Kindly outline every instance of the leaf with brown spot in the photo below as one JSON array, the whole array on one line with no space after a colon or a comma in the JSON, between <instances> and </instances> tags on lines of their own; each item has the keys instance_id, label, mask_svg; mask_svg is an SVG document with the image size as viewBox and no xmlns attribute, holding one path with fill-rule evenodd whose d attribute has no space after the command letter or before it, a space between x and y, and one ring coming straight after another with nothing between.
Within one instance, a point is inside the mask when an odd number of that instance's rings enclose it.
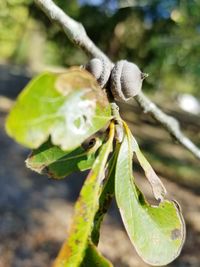
<instances>
[{"instance_id":1,"label":"leaf with brown spot","mask_svg":"<svg viewBox=\"0 0 200 267\"><path fill-rule=\"evenodd\" d=\"M125 135L121 145L116 165L115 186L115 193L117 204L118 205L123 222L129 237L137 252L144 261L151 265L158 266L167 264L174 260L180 253L185 239L185 226L181 211L176 202L167 200L164 200L157 206L150 205L137 187L132 172L132 160L134 151L132 141L132 134L125 124Z\"/></svg>"},{"instance_id":2,"label":"leaf with brown spot","mask_svg":"<svg viewBox=\"0 0 200 267\"><path fill-rule=\"evenodd\" d=\"M83 141L96 132L107 125L112 118L110 104L105 94L93 76L83 69L77 68L72 68L63 73L56 73L46 72L38 76L31 81L20 94L6 121L6 129L8 134L20 143L30 148L37 148L51 137L52 144L59 146L64 151L70 151L80 146Z\"/></svg>"},{"instance_id":3,"label":"leaf with brown spot","mask_svg":"<svg viewBox=\"0 0 200 267\"><path fill-rule=\"evenodd\" d=\"M83 260L88 244L89 239L93 228L93 224L95 215L99 208L99 200L101 193L103 189L103 180L105 177L105 170L107 161L109 155L112 150L112 146L114 137L114 125L111 121L110 128L109 137L107 143L103 144L91 170L81 190L80 195L75 207L75 212L72 223L70 229L68 238L61 249L59 254L55 262L54 267L64 267L79 266ZM79 243L77 247L77 242Z\"/></svg>"}]
</instances>

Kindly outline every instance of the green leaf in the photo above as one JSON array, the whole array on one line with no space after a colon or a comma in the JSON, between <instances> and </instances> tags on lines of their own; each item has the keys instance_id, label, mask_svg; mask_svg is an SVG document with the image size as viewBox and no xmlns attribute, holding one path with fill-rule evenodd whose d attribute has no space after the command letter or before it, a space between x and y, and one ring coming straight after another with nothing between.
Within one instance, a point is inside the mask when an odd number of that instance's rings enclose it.
<instances>
[{"instance_id":1,"label":"green leaf","mask_svg":"<svg viewBox=\"0 0 200 267\"><path fill-rule=\"evenodd\" d=\"M104 186L101 194L99 200L99 208L96 213L94 219L93 224L93 228L91 234L91 239L88 243L88 247L86 251L85 256L81 265L81 267L96 266L105 266L112 267L113 265L99 253L96 246L98 245L100 232L99 234L101 224L103 220L104 216L107 211L113 197L114 193L114 184L115 170L116 162L118 154L118 150L117 148L109 161L109 164L107 170L108 174L104 183Z\"/></svg>"},{"instance_id":2,"label":"green leaf","mask_svg":"<svg viewBox=\"0 0 200 267\"><path fill-rule=\"evenodd\" d=\"M113 265L108 260L103 257L97 249L96 246L91 243L89 243L85 253L85 256L83 261L80 266L81 267L112 267Z\"/></svg>"},{"instance_id":3,"label":"green leaf","mask_svg":"<svg viewBox=\"0 0 200 267\"><path fill-rule=\"evenodd\" d=\"M143 260L149 264L157 266L168 264L176 258L179 254L183 245L185 237L185 226L179 206L175 201L164 200L157 206L153 206L149 205L142 194L136 186L134 182L134 178L132 172L132 163L133 151L132 140L130 134L126 128L126 134L125 136L119 152L116 168L115 185L115 190L116 200L127 232L136 250Z\"/></svg>"},{"instance_id":4,"label":"green leaf","mask_svg":"<svg viewBox=\"0 0 200 267\"><path fill-rule=\"evenodd\" d=\"M96 266L112 266L112 264L99 253L96 246L98 245L100 232L100 226L103 220L104 216L107 211L113 197L114 193L114 184L115 170L116 162L118 154L118 149L115 149L115 153L114 153L109 161L109 164L107 170L108 174L104 183L104 186L101 194L99 200L99 208L95 215L93 223L93 228L91 234L91 239L88 243L88 247L86 251L85 256L81 265L81 267Z\"/></svg>"},{"instance_id":5,"label":"green leaf","mask_svg":"<svg viewBox=\"0 0 200 267\"><path fill-rule=\"evenodd\" d=\"M111 117L111 111L108 99L92 75L80 68L72 68L61 74L47 72L40 75L31 81L21 93L18 98L16 103L9 115L6 124L7 133L17 141L26 146L32 148L37 148L51 136L51 140L54 145L60 146L62 150L72 150L76 148L87 138L100 129L107 125Z\"/></svg>"},{"instance_id":6,"label":"green leaf","mask_svg":"<svg viewBox=\"0 0 200 267\"><path fill-rule=\"evenodd\" d=\"M61 150L58 146L55 146L49 141L45 143L37 149L32 152L27 159L26 162L27 167L41 174L46 174L51 177L60 179L65 177L70 174L77 171L83 171L91 168L95 160L96 151L101 146L102 142L100 138L95 138L95 144L90 148L86 150L81 146L72 151L65 151Z\"/></svg>"},{"instance_id":7,"label":"green leaf","mask_svg":"<svg viewBox=\"0 0 200 267\"><path fill-rule=\"evenodd\" d=\"M112 146L114 135L114 125L112 122L110 125L109 140L102 146L98 156L95 161L93 166L81 190L79 199L76 203L74 216L67 241L64 244L55 262L54 267L78 267L81 262L82 262L88 245L88 241L93 227L93 223L95 215L99 208L99 198L101 194L103 186L103 181L105 177L105 171L107 160L109 155L112 150Z\"/></svg>"},{"instance_id":8,"label":"green leaf","mask_svg":"<svg viewBox=\"0 0 200 267\"><path fill-rule=\"evenodd\" d=\"M118 150L116 149L114 154L113 154L111 159L109 161L108 170L108 174L104 183L103 189L99 199L99 207L95 215L93 223L93 228L91 234L91 239L88 243L88 245L81 267L86 267L90 266L97 267L99 266L112 267L113 265L99 253L96 246L98 245L100 232L100 226L103 220L104 216L107 211L113 197L114 193L114 185L115 167L118 154Z\"/></svg>"},{"instance_id":9,"label":"green leaf","mask_svg":"<svg viewBox=\"0 0 200 267\"><path fill-rule=\"evenodd\" d=\"M132 148L136 155L139 162L145 173L145 175L151 185L152 191L156 200L161 200L161 202L166 194L166 190L163 184L153 169L150 164L145 157L141 151L137 143L137 142L130 132L126 124L124 124L126 129L127 130L132 141Z\"/></svg>"},{"instance_id":10,"label":"green leaf","mask_svg":"<svg viewBox=\"0 0 200 267\"><path fill-rule=\"evenodd\" d=\"M107 174L106 181L104 181L104 186L101 195L99 199L99 208L95 215L94 220L93 227L91 235L91 239L94 244L98 245L100 233L99 234L101 224L103 220L104 216L108 209L114 195L114 188L115 168L118 155L119 147L117 146L110 160L109 159L109 164L107 170L108 176Z\"/></svg>"}]
</instances>

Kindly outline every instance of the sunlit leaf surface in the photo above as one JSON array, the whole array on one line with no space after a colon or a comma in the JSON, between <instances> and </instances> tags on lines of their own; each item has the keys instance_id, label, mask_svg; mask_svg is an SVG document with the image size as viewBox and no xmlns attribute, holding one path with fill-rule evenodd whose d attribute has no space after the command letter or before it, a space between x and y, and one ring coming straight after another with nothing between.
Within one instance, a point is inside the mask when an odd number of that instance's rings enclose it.
<instances>
[{"instance_id":1,"label":"sunlit leaf surface","mask_svg":"<svg viewBox=\"0 0 200 267\"><path fill-rule=\"evenodd\" d=\"M116 161L118 153L118 149L116 149L114 154L113 154L111 159L109 160L109 164L107 169L108 174L104 183L103 189L99 199L99 207L95 215L93 223L93 228L91 234L90 241L88 241L88 245L81 267L96 266L96 267L100 266L104 267L112 267L113 265L98 252L97 247L99 240L100 232L100 228L101 224L110 204L114 194L114 183L115 169Z\"/></svg>"},{"instance_id":2,"label":"sunlit leaf surface","mask_svg":"<svg viewBox=\"0 0 200 267\"><path fill-rule=\"evenodd\" d=\"M106 96L95 80L93 76L86 71L79 68L72 68L61 74L57 74L48 72L44 73L33 79L21 93L18 98L16 103L8 117L6 125L8 134L22 144L31 148L37 148L51 136L52 143L59 146L64 150L71 150L79 146L84 140L107 124L111 118L111 112L109 103Z\"/></svg>"},{"instance_id":3,"label":"sunlit leaf surface","mask_svg":"<svg viewBox=\"0 0 200 267\"><path fill-rule=\"evenodd\" d=\"M84 184L80 193L80 197L76 203L74 216L67 241L64 244L55 262L54 267L72 267L70 266L78 267L81 262L82 262L88 245L88 241L93 227L93 223L95 215L98 210L99 206L99 198L101 194L103 186L103 180L105 177L105 173L106 163L109 155L112 150L112 146L114 135L114 126L111 122L109 137L108 141L103 145L98 156L95 161L93 166Z\"/></svg>"},{"instance_id":4,"label":"sunlit leaf surface","mask_svg":"<svg viewBox=\"0 0 200 267\"><path fill-rule=\"evenodd\" d=\"M99 266L104 267L112 267L113 265L99 253L96 246L98 245L100 233L100 227L103 220L103 218L106 213L111 202L112 198L114 194L114 184L115 166L118 153L118 148L113 155L109 162L107 179L105 183L101 194L99 200L99 207L95 215L94 220L93 227L90 239L91 239L88 243L88 245L81 267L86 267L90 266L97 267Z\"/></svg>"},{"instance_id":5,"label":"sunlit leaf surface","mask_svg":"<svg viewBox=\"0 0 200 267\"><path fill-rule=\"evenodd\" d=\"M183 245L185 236L185 228L184 223L180 209L178 205L175 201L171 201L165 200L157 206L152 206L148 204L144 197L135 184L132 172L132 166L133 148L130 134L127 131L120 149L116 167L115 186L115 193L118 206L128 235L138 253L144 261L152 265L165 265L174 260L179 254Z\"/></svg>"}]
</instances>

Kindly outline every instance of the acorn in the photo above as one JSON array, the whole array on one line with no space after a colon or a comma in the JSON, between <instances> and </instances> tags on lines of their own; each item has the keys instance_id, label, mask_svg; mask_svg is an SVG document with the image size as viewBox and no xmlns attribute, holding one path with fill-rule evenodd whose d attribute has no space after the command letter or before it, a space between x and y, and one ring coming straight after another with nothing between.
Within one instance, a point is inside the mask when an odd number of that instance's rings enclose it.
<instances>
[{"instance_id":1,"label":"acorn","mask_svg":"<svg viewBox=\"0 0 200 267\"><path fill-rule=\"evenodd\" d=\"M109 79L112 67L112 64L111 64L107 61L102 58L93 58L84 66L86 70L90 72L96 79L101 87L104 89Z\"/></svg>"},{"instance_id":2,"label":"acorn","mask_svg":"<svg viewBox=\"0 0 200 267\"><path fill-rule=\"evenodd\" d=\"M141 71L136 64L129 62L125 60L119 60L115 65L111 72L111 78L110 76L111 86L111 91L116 101L117 100L121 100L126 101L130 99L139 94L142 88L142 83L144 79L149 75L141 72Z\"/></svg>"}]
</instances>

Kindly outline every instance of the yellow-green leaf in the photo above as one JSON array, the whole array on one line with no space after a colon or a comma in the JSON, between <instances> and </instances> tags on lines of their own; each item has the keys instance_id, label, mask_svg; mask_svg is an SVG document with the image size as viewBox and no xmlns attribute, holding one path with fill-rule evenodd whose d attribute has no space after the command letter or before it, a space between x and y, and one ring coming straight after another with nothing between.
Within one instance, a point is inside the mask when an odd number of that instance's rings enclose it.
<instances>
[{"instance_id":1,"label":"yellow-green leaf","mask_svg":"<svg viewBox=\"0 0 200 267\"><path fill-rule=\"evenodd\" d=\"M72 68L61 74L48 72L42 74L32 80L21 93L17 99L16 103L10 113L7 120L6 125L7 133L17 141L22 144L30 148L37 148L51 136L51 140L54 145L60 146L62 150L71 150L76 148L87 138L107 124L111 118L111 111L108 99L92 75L80 68Z\"/></svg>"},{"instance_id":2,"label":"yellow-green leaf","mask_svg":"<svg viewBox=\"0 0 200 267\"><path fill-rule=\"evenodd\" d=\"M101 255L101 254L97 249L97 247L90 242L89 242L88 246L86 250L85 256L82 263L81 263L80 267L111 267L113 266L110 261L109 261Z\"/></svg>"},{"instance_id":3,"label":"yellow-green leaf","mask_svg":"<svg viewBox=\"0 0 200 267\"><path fill-rule=\"evenodd\" d=\"M54 267L78 267L83 260L88 244L89 239L93 228L93 224L95 215L98 210L99 206L99 200L103 187L103 181L105 177L105 170L107 161L109 155L112 150L112 146L114 135L114 125L115 124L111 123L108 141L102 146L98 156L95 161L93 166L81 190L79 199L76 203L74 216L69 233L67 240L64 244L55 262Z\"/></svg>"}]
</instances>

